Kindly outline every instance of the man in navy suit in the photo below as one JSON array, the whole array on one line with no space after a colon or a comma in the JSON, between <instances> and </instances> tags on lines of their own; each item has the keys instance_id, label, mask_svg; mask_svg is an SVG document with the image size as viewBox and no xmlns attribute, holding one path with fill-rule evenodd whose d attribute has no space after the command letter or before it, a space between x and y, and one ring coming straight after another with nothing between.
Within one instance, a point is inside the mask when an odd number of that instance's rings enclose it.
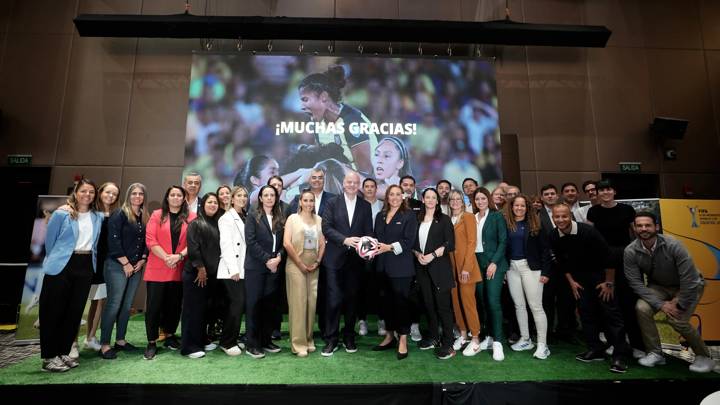
<instances>
[{"instance_id":1,"label":"man in navy suit","mask_svg":"<svg viewBox=\"0 0 720 405\"><path fill-rule=\"evenodd\" d=\"M312 191L315 196L315 210L317 214L322 217L325 209L329 201L337 195L329 192L324 192L325 178L325 171L321 168L314 168L311 172L309 180L310 191ZM297 196L290 202L289 213L298 213L298 202L299 196Z\"/></svg>"},{"instance_id":2,"label":"man in navy suit","mask_svg":"<svg viewBox=\"0 0 720 405\"><path fill-rule=\"evenodd\" d=\"M372 235L372 213L370 204L358 195L358 189L360 185L360 176L355 172L349 172L343 179L343 194L330 200L322 215L322 229L327 241L323 263L326 276L326 321L324 331L325 346L322 351L322 356L332 356L338 347L340 315L342 310L344 317L343 342L347 353L353 353L357 351L354 328L356 320L357 297L364 264L363 259L356 254L355 247L362 236Z\"/></svg>"}]
</instances>

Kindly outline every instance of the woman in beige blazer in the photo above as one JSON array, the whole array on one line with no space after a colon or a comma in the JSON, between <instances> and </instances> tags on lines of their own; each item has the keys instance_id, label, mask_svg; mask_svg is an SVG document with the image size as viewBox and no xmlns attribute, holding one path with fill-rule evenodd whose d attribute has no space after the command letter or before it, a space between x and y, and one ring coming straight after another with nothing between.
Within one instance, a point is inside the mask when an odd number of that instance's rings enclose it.
<instances>
[{"instance_id":1,"label":"woman in beige blazer","mask_svg":"<svg viewBox=\"0 0 720 405\"><path fill-rule=\"evenodd\" d=\"M456 323L461 335L456 339L453 350L461 350L464 345L463 356L473 356L480 351L480 323L476 305L475 292L477 283L482 281L480 270L474 254L477 239L476 222L473 215L465 211L462 193L453 189L449 194L450 217L454 226L455 236L455 251L450 253L450 258L453 265L456 286L452 291L453 306ZM468 328L472 335L472 340L467 336Z\"/></svg>"},{"instance_id":2,"label":"woman in beige blazer","mask_svg":"<svg viewBox=\"0 0 720 405\"><path fill-rule=\"evenodd\" d=\"M319 264L324 253L325 245L325 239L322 232L321 219L315 212L315 195L307 189L300 194L298 213L289 216L285 224L283 244L288 256L286 267L286 286L289 311L289 329L292 352L299 357L307 357L309 353L314 352L313 330L316 307Z\"/></svg>"}]
</instances>

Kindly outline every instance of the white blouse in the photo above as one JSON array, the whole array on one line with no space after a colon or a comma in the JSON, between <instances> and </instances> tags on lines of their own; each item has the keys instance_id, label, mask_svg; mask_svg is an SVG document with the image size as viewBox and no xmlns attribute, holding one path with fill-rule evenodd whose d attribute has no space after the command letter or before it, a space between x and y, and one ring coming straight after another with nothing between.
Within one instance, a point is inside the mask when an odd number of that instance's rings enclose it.
<instances>
[{"instance_id":1,"label":"white blouse","mask_svg":"<svg viewBox=\"0 0 720 405\"><path fill-rule=\"evenodd\" d=\"M92 251L93 247L93 231L92 214L89 210L88 212L78 212L78 221L79 233L74 249L76 251Z\"/></svg>"},{"instance_id":2,"label":"white blouse","mask_svg":"<svg viewBox=\"0 0 720 405\"><path fill-rule=\"evenodd\" d=\"M475 217L477 225L477 241L475 251L477 253L481 253L485 250L483 249L482 236L482 231L487 218L489 214L489 209L486 209L483 217L478 217L479 213L475 213Z\"/></svg>"},{"instance_id":3,"label":"white blouse","mask_svg":"<svg viewBox=\"0 0 720 405\"><path fill-rule=\"evenodd\" d=\"M421 222L419 226L419 243L421 251L421 252L425 253L425 248L429 232L429 231L432 221L428 221L426 222Z\"/></svg>"}]
</instances>

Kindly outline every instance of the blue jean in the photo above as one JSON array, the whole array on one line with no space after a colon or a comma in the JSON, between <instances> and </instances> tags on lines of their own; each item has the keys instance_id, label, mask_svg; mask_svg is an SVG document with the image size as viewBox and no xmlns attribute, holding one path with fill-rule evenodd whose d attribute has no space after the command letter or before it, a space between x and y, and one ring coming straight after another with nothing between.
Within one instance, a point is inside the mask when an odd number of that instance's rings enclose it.
<instances>
[{"instance_id":1,"label":"blue jean","mask_svg":"<svg viewBox=\"0 0 720 405\"><path fill-rule=\"evenodd\" d=\"M107 300L103 309L101 320L101 336L100 343L104 345L109 345L111 341L113 326L117 321L116 341L125 339L130 313L130 309L138 287L142 278L142 271L135 272L131 277L127 278L119 262L116 260L109 258L105 261L104 268L104 274L107 291Z\"/></svg>"}]
</instances>

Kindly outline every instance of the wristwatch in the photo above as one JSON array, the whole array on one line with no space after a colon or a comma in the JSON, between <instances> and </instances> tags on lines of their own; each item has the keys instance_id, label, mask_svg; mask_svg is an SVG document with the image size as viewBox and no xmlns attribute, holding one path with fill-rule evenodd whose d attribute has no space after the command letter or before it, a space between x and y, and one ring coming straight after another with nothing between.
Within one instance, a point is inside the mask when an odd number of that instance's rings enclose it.
<instances>
[{"instance_id":1,"label":"wristwatch","mask_svg":"<svg viewBox=\"0 0 720 405\"><path fill-rule=\"evenodd\" d=\"M612 288L614 287L614 283L612 282L607 282L605 283L606 287Z\"/></svg>"}]
</instances>

